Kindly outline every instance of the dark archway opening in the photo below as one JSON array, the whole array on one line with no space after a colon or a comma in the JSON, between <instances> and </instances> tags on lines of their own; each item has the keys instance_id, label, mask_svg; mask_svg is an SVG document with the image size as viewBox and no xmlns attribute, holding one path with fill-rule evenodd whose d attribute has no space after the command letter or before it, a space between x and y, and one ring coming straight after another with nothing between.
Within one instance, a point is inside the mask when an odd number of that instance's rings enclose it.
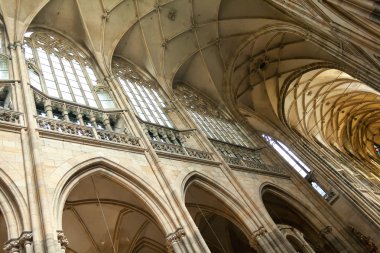
<instances>
[{"instance_id":1,"label":"dark archway opening","mask_svg":"<svg viewBox=\"0 0 380 253\"><path fill-rule=\"evenodd\" d=\"M239 223L235 216L227 206L220 200L199 186L195 182L188 187L186 194L186 206L198 228L209 249L213 253L256 253L257 251L250 247L249 240L244 232L243 225Z\"/></svg>"},{"instance_id":2,"label":"dark archway opening","mask_svg":"<svg viewBox=\"0 0 380 253\"><path fill-rule=\"evenodd\" d=\"M323 236L316 229L311 220L310 220L296 208L281 197L273 191L271 190L264 189L262 199L267 210L269 214L273 220L277 225L282 224L291 226L297 229L303 233L304 240L311 246L316 253L333 252L337 252ZM293 241L289 241L296 250L299 248L299 244L294 244L294 239ZM302 250L298 252L303 252Z\"/></svg>"}]
</instances>

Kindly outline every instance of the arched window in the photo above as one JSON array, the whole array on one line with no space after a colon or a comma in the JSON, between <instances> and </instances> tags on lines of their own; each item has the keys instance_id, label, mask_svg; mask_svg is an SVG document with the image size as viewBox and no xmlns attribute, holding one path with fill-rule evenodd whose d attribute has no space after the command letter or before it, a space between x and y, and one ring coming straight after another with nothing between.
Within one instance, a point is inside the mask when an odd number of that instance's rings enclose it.
<instances>
[{"instance_id":1,"label":"arched window","mask_svg":"<svg viewBox=\"0 0 380 253\"><path fill-rule=\"evenodd\" d=\"M95 75L94 69L88 57L68 40L57 34L50 32L36 31L38 32L27 32L25 35L25 57L29 67L29 74L30 84L37 89L47 94L52 97L92 107L106 109L115 108L115 105L108 90L102 84L98 83L99 78Z\"/></svg>"},{"instance_id":2,"label":"arched window","mask_svg":"<svg viewBox=\"0 0 380 253\"><path fill-rule=\"evenodd\" d=\"M309 175L311 175L311 170L285 145L282 142L278 141L267 135L263 134L262 136L268 143L272 145L275 150L297 171L303 178L308 178ZM313 188L319 193L322 197L327 198L329 197L327 193L322 188L319 184L311 179L308 179Z\"/></svg>"},{"instance_id":3,"label":"arched window","mask_svg":"<svg viewBox=\"0 0 380 253\"><path fill-rule=\"evenodd\" d=\"M9 59L7 53L6 45L5 40L5 31L4 27L0 24L0 80L9 79L9 75L8 66Z\"/></svg>"},{"instance_id":4,"label":"arched window","mask_svg":"<svg viewBox=\"0 0 380 253\"><path fill-rule=\"evenodd\" d=\"M233 121L219 110L215 104L214 104L208 99L202 96L196 91L188 86L181 84L182 85L177 85L174 91L176 96L179 100L188 110L191 116L196 123L206 134L208 138L241 146L249 147L250 145L246 138Z\"/></svg>"},{"instance_id":5,"label":"arched window","mask_svg":"<svg viewBox=\"0 0 380 253\"><path fill-rule=\"evenodd\" d=\"M174 127L167 114L167 105L164 98L160 93L158 86L155 81L137 72L126 60L119 58L114 58L113 63L113 72L116 76L119 82L132 105L139 118L145 121L156 124L169 127Z\"/></svg>"}]
</instances>

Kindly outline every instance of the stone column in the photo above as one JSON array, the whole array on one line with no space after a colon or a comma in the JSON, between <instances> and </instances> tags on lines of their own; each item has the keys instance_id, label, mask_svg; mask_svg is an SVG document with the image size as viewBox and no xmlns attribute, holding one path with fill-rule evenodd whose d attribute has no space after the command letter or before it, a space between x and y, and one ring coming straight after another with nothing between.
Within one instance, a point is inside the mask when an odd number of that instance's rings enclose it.
<instances>
[{"instance_id":1,"label":"stone column","mask_svg":"<svg viewBox=\"0 0 380 253\"><path fill-rule=\"evenodd\" d=\"M47 115L47 118L52 119L54 118L52 110L51 101L50 99L46 99L44 102L44 108Z\"/></svg>"},{"instance_id":2,"label":"stone column","mask_svg":"<svg viewBox=\"0 0 380 253\"><path fill-rule=\"evenodd\" d=\"M25 116L25 125L29 128L21 130L21 138L24 161L24 165L29 207L31 228L33 231L33 237L34 241L33 245L35 253L41 253L46 252L44 245L43 224L41 217L40 207L38 204L39 199L44 199L45 195L38 198L39 192L38 187L44 188L44 180L43 180L37 184L37 178L41 178L41 174L37 175L35 165L39 164L37 151L38 141L38 133L34 130L37 126L34 117L34 103L28 82L27 72L28 73L22 49L22 42L17 42L10 48L11 50L14 75L15 79L19 79L21 85L16 85L17 102L18 108ZM45 205L41 209L45 209ZM29 219L26 216L25 219Z\"/></svg>"}]
</instances>

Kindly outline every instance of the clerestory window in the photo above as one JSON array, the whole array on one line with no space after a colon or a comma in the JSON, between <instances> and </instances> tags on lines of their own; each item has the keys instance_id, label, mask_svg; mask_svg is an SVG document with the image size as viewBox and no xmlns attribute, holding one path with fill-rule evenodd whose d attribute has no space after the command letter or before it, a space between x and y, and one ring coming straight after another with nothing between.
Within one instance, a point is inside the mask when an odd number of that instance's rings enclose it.
<instances>
[{"instance_id":1,"label":"clerestory window","mask_svg":"<svg viewBox=\"0 0 380 253\"><path fill-rule=\"evenodd\" d=\"M303 163L288 147L281 142L267 135L263 134L262 137L270 144L271 144L274 149L291 165L303 178L307 178L311 173L311 171L306 164ZM317 182L313 181L310 181L311 186L324 198L328 198L328 195Z\"/></svg>"},{"instance_id":2,"label":"clerestory window","mask_svg":"<svg viewBox=\"0 0 380 253\"><path fill-rule=\"evenodd\" d=\"M173 128L173 125L167 114L167 105L164 98L160 93L158 86L155 81L137 72L126 60L119 58L114 58L113 63L113 71L134 109L139 118L140 118L144 121Z\"/></svg>"},{"instance_id":3,"label":"clerestory window","mask_svg":"<svg viewBox=\"0 0 380 253\"><path fill-rule=\"evenodd\" d=\"M187 109L193 119L202 130L206 134L208 138L241 146L249 147L250 145L247 139L234 122L217 108L218 107L208 99L201 95L195 90L186 85L180 84L182 85L177 85L174 91L176 96L179 100Z\"/></svg>"},{"instance_id":4,"label":"clerestory window","mask_svg":"<svg viewBox=\"0 0 380 253\"><path fill-rule=\"evenodd\" d=\"M46 32L39 31L35 32L27 32L25 35L25 56L29 69L29 74L30 84L38 90L52 97L96 108L101 108L106 109L115 108L115 104L108 90L100 82L88 57L78 48L69 41L61 36L51 32Z\"/></svg>"}]
</instances>

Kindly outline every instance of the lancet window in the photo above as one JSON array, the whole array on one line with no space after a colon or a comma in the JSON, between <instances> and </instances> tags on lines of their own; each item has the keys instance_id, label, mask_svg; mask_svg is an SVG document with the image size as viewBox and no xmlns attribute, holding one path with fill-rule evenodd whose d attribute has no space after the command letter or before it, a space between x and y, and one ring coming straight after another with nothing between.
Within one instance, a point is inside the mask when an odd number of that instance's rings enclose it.
<instances>
[{"instance_id":1,"label":"lancet window","mask_svg":"<svg viewBox=\"0 0 380 253\"><path fill-rule=\"evenodd\" d=\"M116 76L119 82L132 105L138 117L144 121L160 125L162 126L173 127L173 125L167 113L167 104L164 97L161 93L155 81L141 74L125 60L120 58L114 58L113 63L113 72Z\"/></svg>"},{"instance_id":2,"label":"lancet window","mask_svg":"<svg viewBox=\"0 0 380 253\"><path fill-rule=\"evenodd\" d=\"M0 25L0 80L9 79L9 75L8 66L9 59L7 53L5 38L5 32L4 28Z\"/></svg>"},{"instance_id":3,"label":"lancet window","mask_svg":"<svg viewBox=\"0 0 380 253\"><path fill-rule=\"evenodd\" d=\"M68 40L57 34L50 32L36 31L38 32L27 32L25 35L25 56L29 69L29 74L30 84L38 90L52 97L96 108L110 109L115 107L112 97L105 86L99 81L100 79L95 73L94 68L89 58L81 50Z\"/></svg>"},{"instance_id":4,"label":"lancet window","mask_svg":"<svg viewBox=\"0 0 380 253\"><path fill-rule=\"evenodd\" d=\"M263 134L262 137L270 144L301 176L308 179L308 176L311 175L311 171L306 164L303 163L288 147L281 142L267 135ZM317 182L311 180L310 182L311 186L323 197L327 199L328 195Z\"/></svg>"},{"instance_id":5,"label":"lancet window","mask_svg":"<svg viewBox=\"0 0 380 253\"><path fill-rule=\"evenodd\" d=\"M186 85L181 84L176 86L174 92L179 100L187 109L193 119L197 124L206 134L208 138L241 146L249 147L250 145L247 139L234 122L226 115L218 109L216 105L193 89Z\"/></svg>"}]
</instances>

